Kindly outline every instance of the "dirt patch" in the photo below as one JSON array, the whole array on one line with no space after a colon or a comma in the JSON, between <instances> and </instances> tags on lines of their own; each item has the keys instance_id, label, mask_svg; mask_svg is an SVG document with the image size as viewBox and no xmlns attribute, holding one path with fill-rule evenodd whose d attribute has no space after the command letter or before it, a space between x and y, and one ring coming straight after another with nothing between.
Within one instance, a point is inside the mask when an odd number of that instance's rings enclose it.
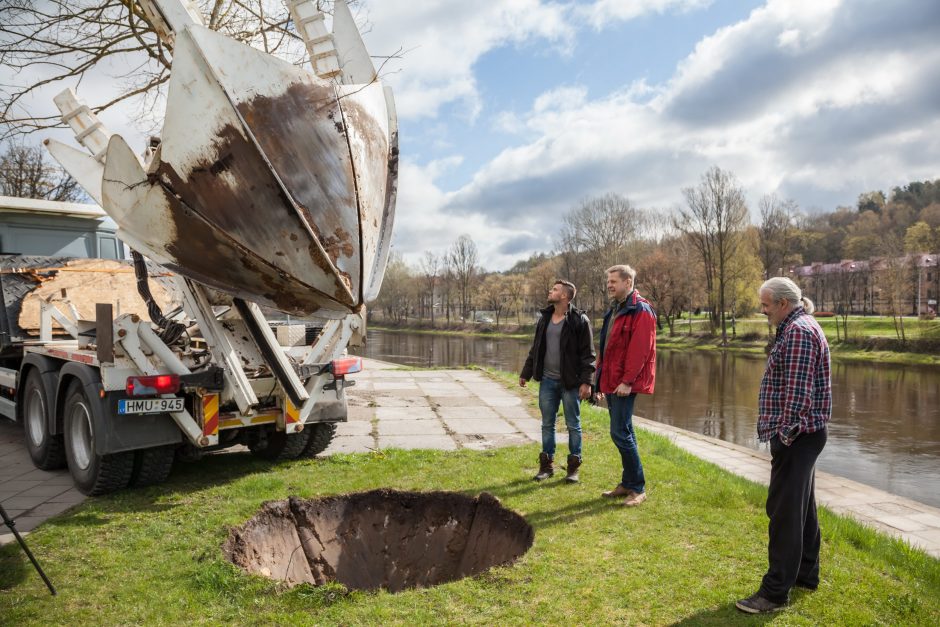
<instances>
[{"instance_id":1,"label":"dirt patch","mask_svg":"<svg viewBox=\"0 0 940 627\"><path fill-rule=\"evenodd\" d=\"M424 493L376 490L368 492L310 500L292 497L287 500L267 502L256 515L242 526L232 529L223 547L226 558L248 572L284 581L289 584L338 582L350 589L371 590L383 588L393 593L408 588L433 586L483 572L494 566L510 564L532 546L534 531L521 515L503 507L495 497L485 492L476 497L450 492Z\"/></svg>"}]
</instances>

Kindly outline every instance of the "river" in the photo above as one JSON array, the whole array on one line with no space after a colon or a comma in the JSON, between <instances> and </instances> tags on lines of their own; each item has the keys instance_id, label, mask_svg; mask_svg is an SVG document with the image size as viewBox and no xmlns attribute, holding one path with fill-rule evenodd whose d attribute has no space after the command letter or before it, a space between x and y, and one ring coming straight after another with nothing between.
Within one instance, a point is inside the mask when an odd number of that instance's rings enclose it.
<instances>
[{"instance_id":1,"label":"river","mask_svg":"<svg viewBox=\"0 0 940 627\"><path fill-rule=\"evenodd\" d=\"M940 370L925 367L833 363L833 413L828 443L817 465L823 470L940 508ZM768 450L756 440L756 401L764 363L761 357L702 351L659 351L655 395L637 398L636 412L639 416L757 449ZM412 366L457 367L476 363L512 372L520 371L529 347L529 341L503 338L434 335L370 330L366 347L356 352L367 357Z\"/></svg>"}]
</instances>

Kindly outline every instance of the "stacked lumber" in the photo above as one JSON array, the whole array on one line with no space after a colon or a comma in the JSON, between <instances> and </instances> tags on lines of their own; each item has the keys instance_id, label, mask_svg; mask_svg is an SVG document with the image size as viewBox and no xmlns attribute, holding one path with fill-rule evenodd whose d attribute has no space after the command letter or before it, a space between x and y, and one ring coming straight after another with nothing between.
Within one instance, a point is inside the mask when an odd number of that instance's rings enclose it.
<instances>
[{"instance_id":1,"label":"stacked lumber","mask_svg":"<svg viewBox=\"0 0 940 627\"><path fill-rule=\"evenodd\" d=\"M55 305L67 316L72 317L70 305L75 308L81 320L94 320L96 303L112 303L115 317L124 313L136 314L149 321L146 305L137 292L137 284L133 266L130 261L32 256L0 256L0 283L2 287L3 307L0 311L0 331L6 332L0 342L2 346L38 338L40 325L40 302L45 301ZM178 306L178 301L167 288L170 275L166 270L151 265L150 291L165 313Z\"/></svg>"}]
</instances>

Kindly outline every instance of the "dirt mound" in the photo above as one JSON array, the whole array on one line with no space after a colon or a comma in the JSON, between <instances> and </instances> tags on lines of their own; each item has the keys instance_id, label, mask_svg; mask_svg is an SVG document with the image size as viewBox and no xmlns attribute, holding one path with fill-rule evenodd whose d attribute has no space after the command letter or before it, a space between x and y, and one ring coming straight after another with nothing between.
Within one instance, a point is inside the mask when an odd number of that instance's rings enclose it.
<instances>
[{"instance_id":1,"label":"dirt mound","mask_svg":"<svg viewBox=\"0 0 940 627\"><path fill-rule=\"evenodd\" d=\"M296 499L267 502L256 515L242 526L232 529L223 547L224 554L231 562L249 572L284 581L291 585L304 582L319 585L332 581L341 583L350 589L373 590L382 587L393 593L408 588L432 586L480 573L494 566L511 563L532 546L534 531L522 516L505 508L490 494L482 493L476 498L453 492L422 493L377 490L368 492L310 500Z\"/></svg>"}]
</instances>

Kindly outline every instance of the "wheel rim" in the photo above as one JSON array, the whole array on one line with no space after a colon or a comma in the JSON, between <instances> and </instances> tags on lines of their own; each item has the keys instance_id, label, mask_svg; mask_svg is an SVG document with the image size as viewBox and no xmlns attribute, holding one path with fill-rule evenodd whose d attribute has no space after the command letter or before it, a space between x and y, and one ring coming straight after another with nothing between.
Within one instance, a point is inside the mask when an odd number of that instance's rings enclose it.
<instances>
[{"instance_id":1,"label":"wheel rim","mask_svg":"<svg viewBox=\"0 0 940 627\"><path fill-rule=\"evenodd\" d=\"M93 440L93 433L90 421L90 413L84 401L78 401L71 409L69 417L69 426L70 444L73 460L78 467L83 470L87 469L90 465L94 449Z\"/></svg>"},{"instance_id":2,"label":"wheel rim","mask_svg":"<svg viewBox=\"0 0 940 627\"><path fill-rule=\"evenodd\" d=\"M46 418L45 406L41 391L36 388L32 388L26 402L26 410L25 415L27 431L31 442L36 448L43 444L45 432L45 416Z\"/></svg>"}]
</instances>

